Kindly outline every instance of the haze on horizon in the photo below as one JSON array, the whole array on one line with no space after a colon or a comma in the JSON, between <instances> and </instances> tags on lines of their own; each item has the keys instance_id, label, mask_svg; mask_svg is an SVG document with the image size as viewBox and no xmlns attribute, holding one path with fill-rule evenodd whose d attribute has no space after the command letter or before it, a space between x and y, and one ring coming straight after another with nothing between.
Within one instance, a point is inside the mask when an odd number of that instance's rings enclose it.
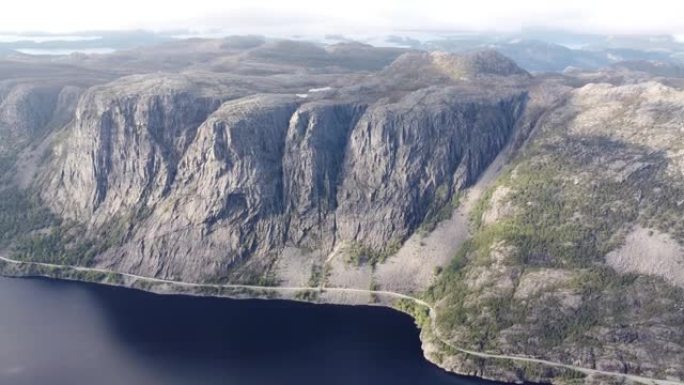
<instances>
[{"instance_id":1,"label":"haze on horizon","mask_svg":"<svg viewBox=\"0 0 684 385\"><path fill-rule=\"evenodd\" d=\"M574 32L612 34L666 34L678 36L684 35L684 24L680 21L684 12L684 1L652 0L648 2L634 2L595 0L552 1L546 0L519 0L514 2L502 0L456 1L432 0L350 0L331 2L308 0L236 0L228 2L219 0L195 0L191 2L123 0L112 2L93 0L24 0L5 7L0 15L0 29L5 33L33 32L66 33L82 31L139 29L208 31L219 30L231 33L256 33L270 35L317 35L335 33L384 33L403 30L461 30L513 32L528 28L561 29Z\"/></svg>"}]
</instances>

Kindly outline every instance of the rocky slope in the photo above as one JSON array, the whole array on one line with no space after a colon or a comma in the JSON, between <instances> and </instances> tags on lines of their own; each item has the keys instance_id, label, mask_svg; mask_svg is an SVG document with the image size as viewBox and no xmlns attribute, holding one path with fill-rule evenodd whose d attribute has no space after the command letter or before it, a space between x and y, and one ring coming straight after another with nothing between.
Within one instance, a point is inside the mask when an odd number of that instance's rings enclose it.
<instances>
[{"instance_id":1,"label":"rocky slope","mask_svg":"<svg viewBox=\"0 0 684 385\"><path fill-rule=\"evenodd\" d=\"M42 82L18 82L14 80L7 80L0 83L0 159L5 159L5 162L0 161L5 167L9 166L9 159L17 155L27 144L38 142L40 138L50 131L63 126L70 120L77 100L81 90L77 87L52 82L53 84Z\"/></svg>"},{"instance_id":2,"label":"rocky slope","mask_svg":"<svg viewBox=\"0 0 684 385\"><path fill-rule=\"evenodd\" d=\"M468 349L511 355L528 355L585 367L662 378L684 378L684 294L682 290L682 128L684 101L678 80L644 66L622 66L589 73L532 76L493 50L459 55L375 48L354 43L321 48L307 43L233 38L220 41L178 42L147 51L83 58L76 68L72 57L49 63L0 63L11 78L0 85L0 149L5 165L0 171L0 254L23 260L88 266L144 276L184 281L393 290L423 297L437 308L436 324L421 323L426 356L452 371L506 380L601 383L607 380L507 361L475 359L448 348L440 338ZM367 293L349 296L323 291L295 293L298 299L343 303L382 301Z\"/></svg>"},{"instance_id":3,"label":"rocky slope","mask_svg":"<svg viewBox=\"0 0 684 385\"><path fill-rule=\"evenodd\" d=\"M290 94L249 94L227 86L203 87L200 79L166 77L158 79L130 79L88 91L79 102L74 123L64 134L70 139L57 146L52 168L44 174L42 197L59 216L77 221L93 232L104 226L124 226L122 243L103 252L94 263L140 274L195 281L267 275L269 267L285 245L328 252L344 241L382 254L388 244L400 243L418 227L430 210L441 207L452 193L475 179L507 141L522 112L526 97L522 89L487 96L456 85L438 88L430 86L401 94L393 101L385 99L356 100L323 96L313 101ZM137 218L135 223L120 223L121 218ZM438 189L444 202L435 201Z\"/></svg>"},{"instance_id":4,"label":"rocky slope","mask_svg":"<svg viewBox=\"0 0 684 385\"><path fill-rule=\"evenodd\" d=\"M559 89L563 101L546 111L528 145L490 189L472 215L477 231L461 251L460 257L430 291L440 310L438 324L457 345L499 353L549 357L553 360L601 370L632 373L660 379L682 379L684 356L684 293L681 280L682 262L681 194L683 177L680 158L682 110L681 90L652 81L629 85L590 84L574 89ZM444 365L460 372L479 373L496 377L546 379L565 375L538 368L519 368L458 357L441 356L439 348L429 347ZM586 382L603 383L614 381L606 378L589 378Z\"/></svg>"}]
</instances>

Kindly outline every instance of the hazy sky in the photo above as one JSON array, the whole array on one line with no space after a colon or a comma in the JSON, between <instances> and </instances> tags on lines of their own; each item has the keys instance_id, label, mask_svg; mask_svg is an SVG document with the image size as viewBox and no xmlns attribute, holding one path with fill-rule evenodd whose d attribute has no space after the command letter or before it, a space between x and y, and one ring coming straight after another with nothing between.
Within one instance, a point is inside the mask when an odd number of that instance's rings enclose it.
<instances>
[{"instance_id":1,"label":"hazy sky","mask_svg":"<svg viewBox=\"0 0 684 385\"><path fill-rule=\"evenodd\" d=\"M14 0L3 6L0 16L0 31L35 31L64 32L87 30L144 28L157 30L164 29L189 28L202 30L220 28L235 32L272 34L285 33L331 33L387 31L403 29L435 29L516 30L522 27L546 27L588 32L617 33L657 33L684 34L684 0L626 0L618 1L596 0L398 0L279 0L176 0L160 1L136 0Z\"/></svg>"}]
</instances>

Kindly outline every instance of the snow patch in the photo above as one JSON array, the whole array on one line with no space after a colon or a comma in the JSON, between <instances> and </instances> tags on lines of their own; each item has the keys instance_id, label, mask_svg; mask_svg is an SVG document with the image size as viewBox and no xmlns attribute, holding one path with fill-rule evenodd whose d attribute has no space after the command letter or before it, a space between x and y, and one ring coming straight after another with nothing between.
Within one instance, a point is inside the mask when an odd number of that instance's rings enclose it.
<instances>
[{"instance_id":1,"label":"snow patch","mask_svg":"<svg viewBox=\"0 0 684 385\"><path fill-rule=\"evenodd\" d=\"M328 91L332 89L331 87L323 87L321 88L313 88L308 90L309 93L313 93L320 92Z\"/></svg>"}]
</instances>

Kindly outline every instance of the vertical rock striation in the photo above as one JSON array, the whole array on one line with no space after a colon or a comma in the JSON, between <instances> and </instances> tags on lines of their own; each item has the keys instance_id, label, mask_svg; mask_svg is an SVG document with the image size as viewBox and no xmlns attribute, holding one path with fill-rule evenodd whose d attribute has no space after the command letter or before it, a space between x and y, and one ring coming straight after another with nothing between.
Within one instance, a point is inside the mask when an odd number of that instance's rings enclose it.
<instances>
[{"instance_id":1,"label":"vertical rock striation","mask_svg":"<svg viewBox=\"0 0 684 385\"><path fill-rule=\"evenodd\" d=\"M73 125L68 130L69 140L59 145L56 170L51 171L45 198L60 215L85 223L92 230L115 222L125 233L125 242L101 253L96 263L140 274L198 280L263 272L285 245L330 252L338 242L355 242L381 251L390 242L401 242L417 228L432 207L445 204L451 194L474 180L506 143L524 106L525 92L506 92L494 95L476 93L457 87L430 87L405 94L393 102L383 98L367 102L342 99L302 100L293 95L261 94L225 101L181 87L152 92L121 93L107 88L91 90L81 99Z\"/></svg>"}]
</instances>

